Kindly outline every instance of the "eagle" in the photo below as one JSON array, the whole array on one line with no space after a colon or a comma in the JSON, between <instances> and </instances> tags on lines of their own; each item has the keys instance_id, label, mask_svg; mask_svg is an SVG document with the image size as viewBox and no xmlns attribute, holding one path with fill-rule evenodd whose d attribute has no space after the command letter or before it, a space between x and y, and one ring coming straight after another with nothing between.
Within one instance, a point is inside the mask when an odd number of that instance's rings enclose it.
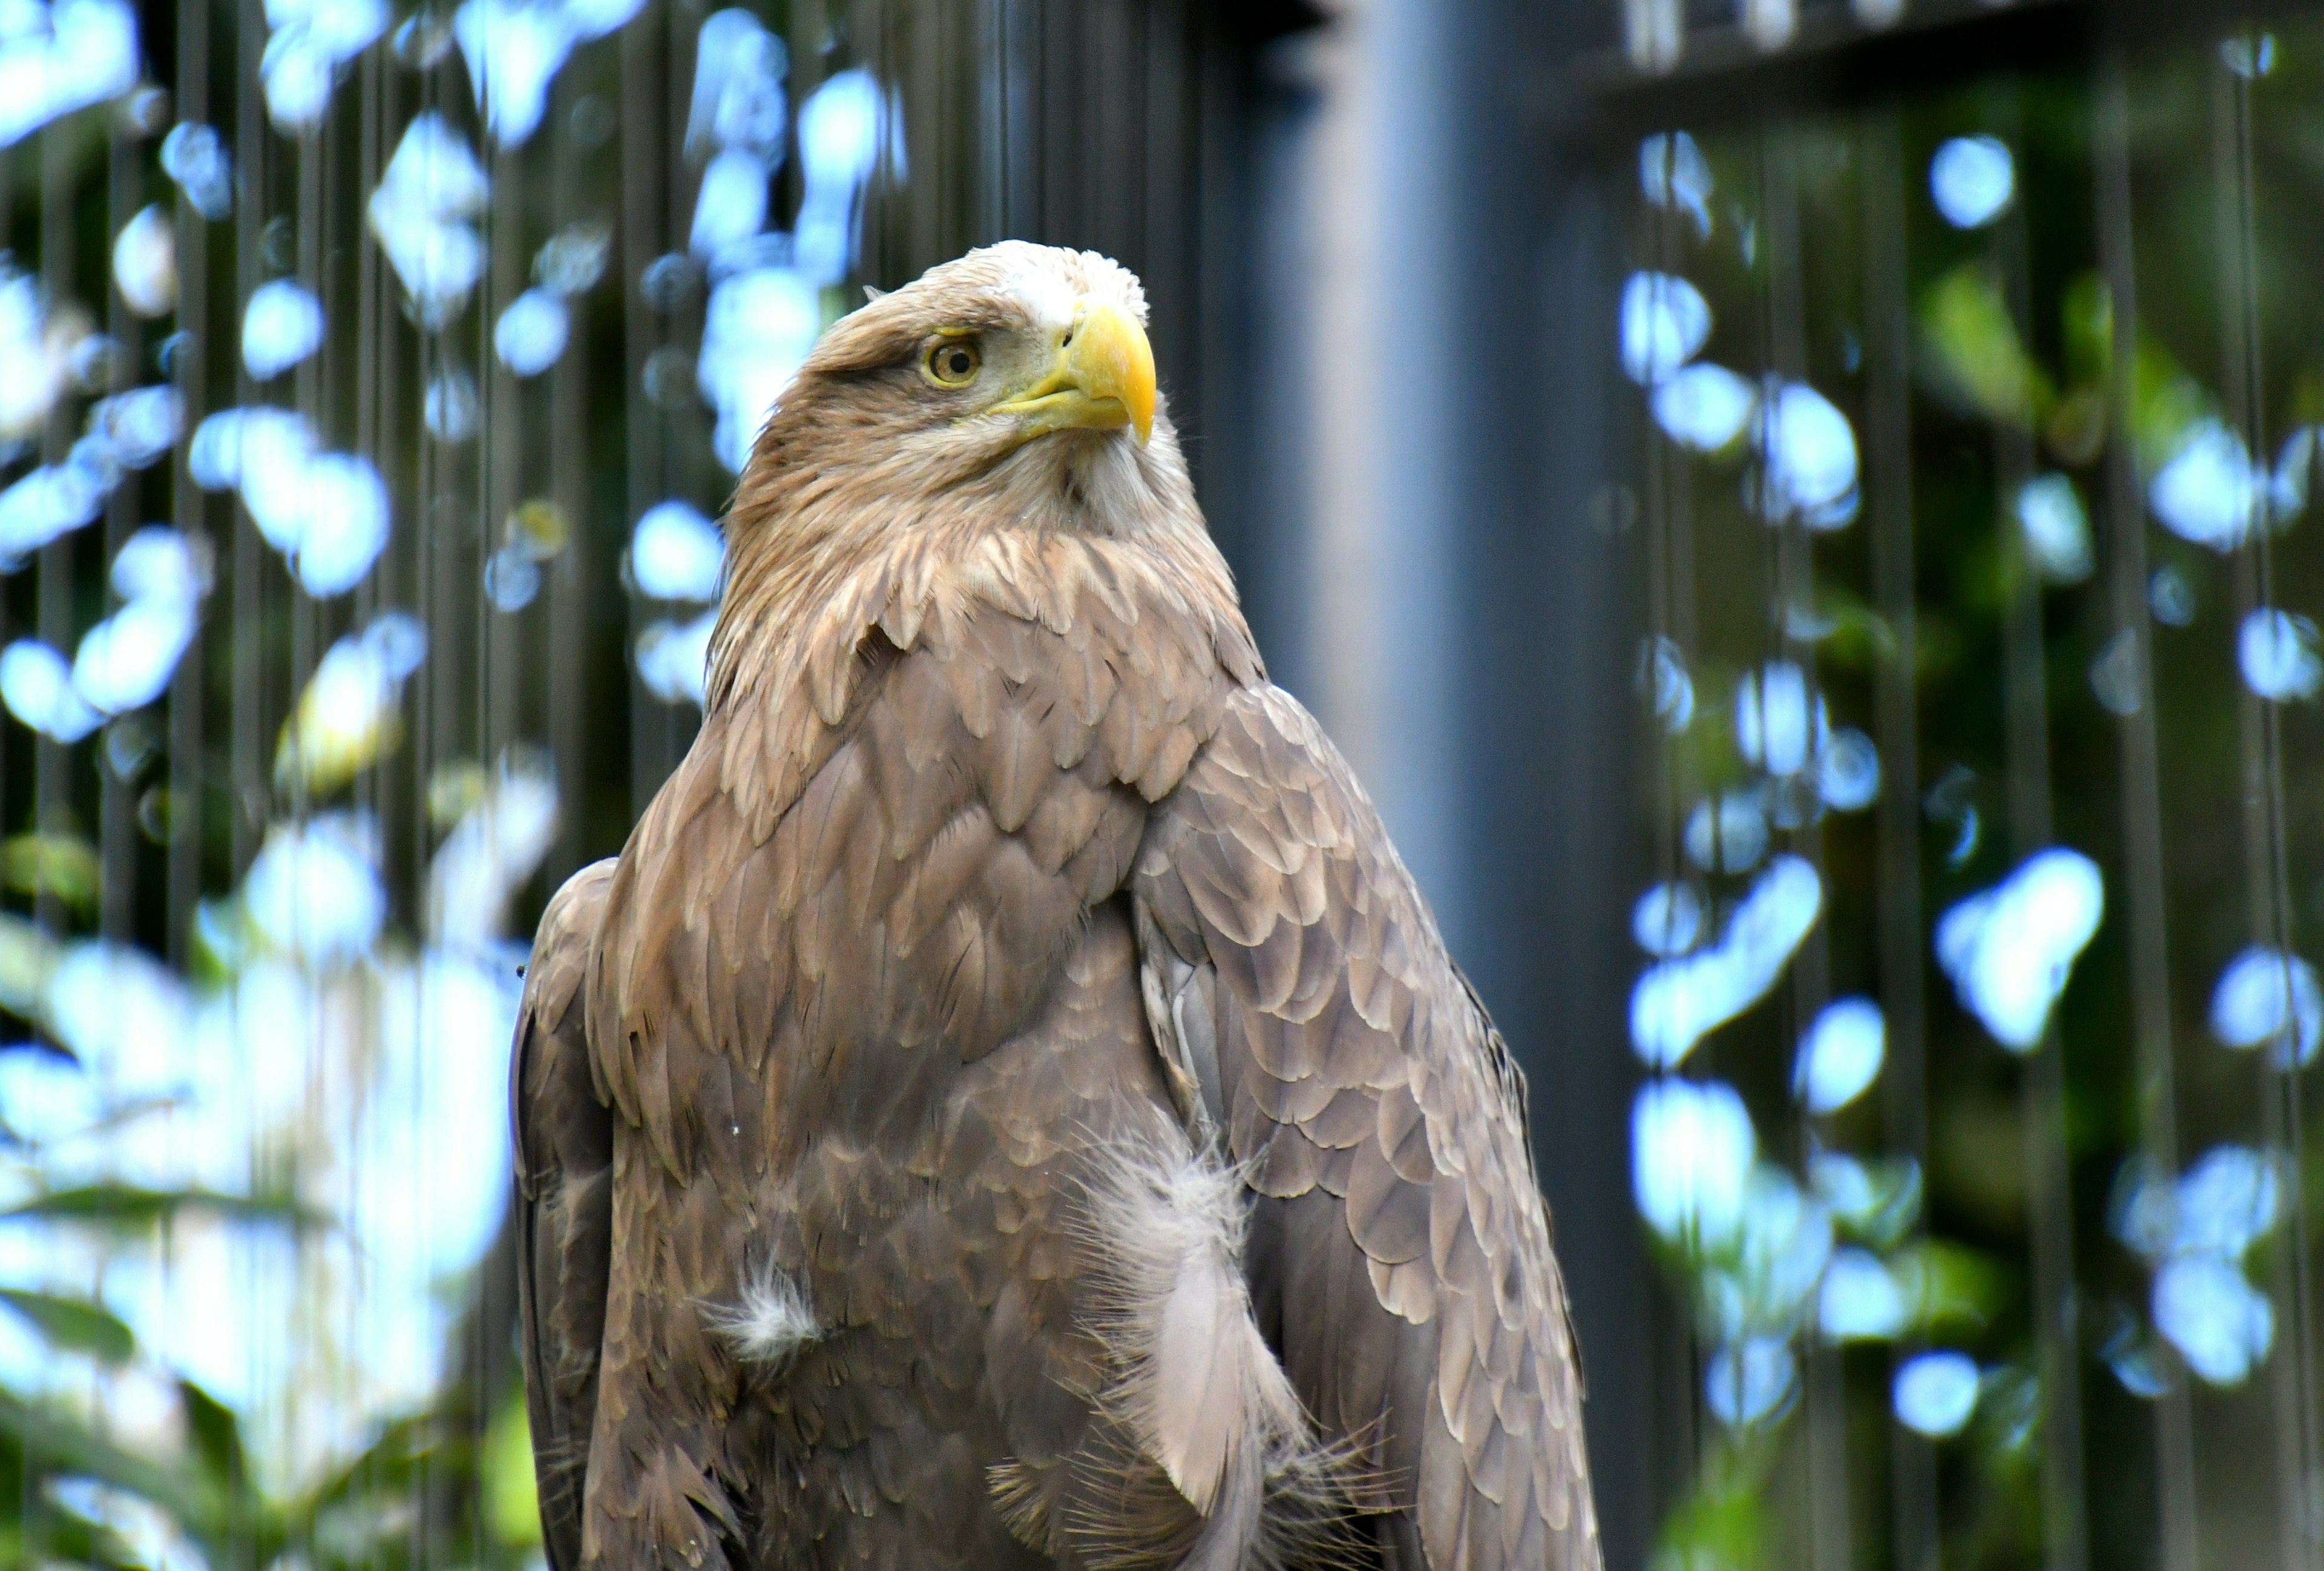
<instances>
[{"instance_id":1,"label":"eagle","mask_svg":"<svg viewBox=\"0 0 2324 1571\"><path fill-rule=\"evenodd\" d=\"M1006 242L944 263L833 324L765 421L724 520L729 560L697 737L615 857L580 871L549 902L528 966L512 1063L521 1348L547 1557L556 1571L1374 1566L1402 1571L1598 1567L1577 1346L1529 1146L1525 1083L1348 765L1300 703L1268 681L1157 390L1139 281L1102 254Z\"/></svg>"}]
</instances>

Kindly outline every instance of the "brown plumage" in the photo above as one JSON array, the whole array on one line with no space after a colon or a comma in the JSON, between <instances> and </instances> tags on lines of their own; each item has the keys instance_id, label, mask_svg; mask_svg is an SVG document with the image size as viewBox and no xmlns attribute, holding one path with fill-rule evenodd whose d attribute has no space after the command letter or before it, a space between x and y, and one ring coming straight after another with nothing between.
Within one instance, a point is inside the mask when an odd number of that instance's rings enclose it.
<instances>
[{"instance_id":1,"label":"brown plumage","mask_svg":"<svg viewBox=\"0 0 2324 1571\"><path fill-rule=\"evenodd\" d=\"M727 522L730 569L701 734L624 848L560 891L537 937L514 1062L526 1368L549 1557L556 1568L762 1567L1595 1567L1599 1557L1582 1431L1578 1356L1526 1141L1523 1084L1347 766L1297 702L1268 683L1153 388L1137 281L1102 257L1007 244L940 267L835 325L767 423Z\"/></svg>"}]
</instances>

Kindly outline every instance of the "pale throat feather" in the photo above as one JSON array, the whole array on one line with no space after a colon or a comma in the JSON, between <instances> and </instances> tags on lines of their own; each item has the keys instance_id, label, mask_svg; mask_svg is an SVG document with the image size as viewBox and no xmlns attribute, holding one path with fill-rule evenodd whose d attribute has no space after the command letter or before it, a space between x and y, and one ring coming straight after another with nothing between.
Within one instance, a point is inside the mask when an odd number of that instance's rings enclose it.
<instances>
[{"instance_id":1,"label":"pale throat feather","mask_svg":"<svg viewBox=\"0 0 2324 1571\"><path fill-rule=\"evenodd\" d=\"M821 485L799 505L771 485L775 494L738 496L728 587L712 647L709 711L715 715L738 704L762 707L792 752L842 722L852 696L863 640L876 631L901 652L932 640L942 647L958 619L988 607L1064 632L1074 626L1085 598L1100 601L1124 624L1155 615L1207 626L1222 664L1242 682L1262 673L1227 569L1183 484L1158 491L1102 463L1079 480L1091 502L1033 505L1032 494L1059 495L1058 478L1028 464L925 498L908 518L858 494L854 485Z\"/></svg>"}]
</instances>

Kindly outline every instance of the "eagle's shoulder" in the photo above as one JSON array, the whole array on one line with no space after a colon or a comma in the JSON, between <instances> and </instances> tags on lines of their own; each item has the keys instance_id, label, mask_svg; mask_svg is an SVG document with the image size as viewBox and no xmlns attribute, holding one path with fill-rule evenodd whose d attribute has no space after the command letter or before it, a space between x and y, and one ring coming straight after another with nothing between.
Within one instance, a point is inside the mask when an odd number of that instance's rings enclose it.
<instances>
[{"instance_id":1,"label":"eagle's shoulder","mask_svg":"<svg viewBox=\"0 0 2324 1571\"><path fill-rule=\"evenodd\" d=\"M583 868L567 878L551 898L537 928L530 957L526 966L523 1009L544 1030L558 1030L581 989L593 945L617 865L615 859L605 858Z\"/></svg>"}]
</instances>

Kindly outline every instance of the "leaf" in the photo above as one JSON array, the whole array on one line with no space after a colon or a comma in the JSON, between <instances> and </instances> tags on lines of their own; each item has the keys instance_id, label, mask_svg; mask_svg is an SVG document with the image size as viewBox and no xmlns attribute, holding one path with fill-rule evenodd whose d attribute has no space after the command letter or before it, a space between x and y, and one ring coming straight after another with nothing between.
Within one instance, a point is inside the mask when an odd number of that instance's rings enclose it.
<instances>
[{"instance_id":1,"label":"leaf","mask_svg":"<svg viewBox=\"0 0 2324 1571\"><path fill-rule=\"evenodd\" d=\"M121 1543L117 1534L68 1512L44 1512L32 1532L23 1520L0 1520L0 1566L61 1565L95 1571L145 1571L144 1563Z\"/></svg>"},{"instance_id":2,"label":"leaf","mask_svg":"<svg viewBox=\"0 0 2324 1571\"><path fill-rule=\"evenodd\" d=\"M2031 425L2044 413L2055 396L2045 376L2028 356L2007 304L1985 272L1975 264L1964 264L1937 281L1922 299L1922 326L1950 387L1987 417L2023 427Z\"/></svg>"},{"instance_id":3,"label":"leaf","mask_svg":"<svg viewBox=\"0 0 2324 1571\"><path fill-rule=\"evenodd\" d=\"M419 1486L428 1475L464 1475L474 1465L476 1441L466 1424L453 1419L447 1410L459 1400L449 1391L438 1393L439 1409L390 1421L368 1448L319 1484L304 1504L309 1515L371 1497L402 1494Z\"/></svg>"},{"instance_id":4,"label":"leaf","mask_svg":"<svg viewBox=\"0 0 2324 1571\"><path fill-rule=\"evenodd\" d=\"M35 833L13 836L0 842L0 883L11 890L32 895L51 894L85 915L94 912L102 873L97 850L79 836L57 833Z\"/></svg>"},{"instance_id":5,"label":"leaf","mask_svg":"<svg viewBox=\"0 0 2324 1571\"><path fill-rule=\"evenodd\" d=\"M29 919L8 913L0 913L0 1006L25 1019L35 1019L44 999L49 978L56 962L56 942L44 929Z\"/></svg>"},{"instance_id":6,"label":"leaf","mask_svg":"<svg viewBox=\"0 0 2324 1571\"><path fill-rule=\"evenodd\" d=\"M127 1451L93 1431L78 1415L27 1401L0 1391L0 1428L16 1437L29 1455L37 1457L45 1473L55 1475L77 1474L127 1491L159 1506L184 1523L201 1515L202 1491L161 1464Z\"/></svg>"},{"instance_id":7,"label":"leaf","mask_svg":"<svg viewBox=\"0 0 2324 1571\"><path fill-rule=\"evenodd\" d=\"M186 1210L204 1212L227 1220L282 1224L296 1226L321 1225L323 1218L291 1199L271 1197L241 1197L204 1190L154 1190L129 1185L102 1183L52 1191L0 1211L0 1221L31 1218L86 1221L125 1228L150 1228Z\"/></svg>"},{"instance_id":8,"label":"leaf","mask_svg":"<svg viewBox=\"0 0 2324 1571\"><path fill-rule=\"evenodd\" d=\"M1766 1550L1772 1525L1766 1500L1771 1449L1766 1443L1731 1442L1717 1446L1703 1462L1691 1492L1664 1519L1652 1564L1660 1567L1722 1567L1737 1571L1766 1564Z\"/></svg>"},{"instance_id":9,"label":"leaf","mask_svg":"<svg viewBox=\"0 0 2324 1571\"><path fill-rule=\"evenodd\" d=\"M1912 1325L1924 1334L1967 1333L1984 1328L2007 1296L2001 1269L1981 1252L1939 1238L1925 1237L1898 1251L1887 1262L1910 1308Z\"/></svg>"},{"instance_id":10,"label":"leaf","mask_svg":"<svg viewBox=\"0 0 2324 1571\"><path fill-rule=\"evenodd\" d=\"M2153 474L2176 454L2187 432L2203 420L2216 417L2216 406L2207 393L2159 343L2140 335L2134 363L2132 426L2137 460L2143 474Z\"/></svg>"},{"instance_id":11,"label":"leaf","mask_svg":"<svg viewBox=\"0 0 2324 1571\"><path fill-rule=\"evenodd\" d=\"M81 1476L140 1497L163 1512L200 1546L212 1565L266 1565L279 1553L287 1537L283 1516L244 1485L228 1486L182 1462L164 1462L129 1451L94 1431L78 1414L22 1399L0 1390L0 1433L15 1437L28 1455L38 1457L45 1476Z\"/></svg>"},{"instance_id":12,"label":"leaf","mask_svg":"<svg viewBox=\"0 0 2324 1571\"><path fill-rule=\"evenodd\" d=\"M2091 271L2078 275L2068 284L2060 300L2062 350L2069 382L2080 386L2100 387L2107 380L2112 365L2115 315L2110 290L2100 274Z\"/></svg>"},{"instance_id":13,"label":"leaf","mask_svg":"<svg viewBox=\"0 0 2324 1571\"><path fill-rule=\"evenodd\" d=\"M484 1516L495 1538L506 1545L525 1548L540 1543L543 1539L527 1405L522 1390L518 1386L495 1416L486 1436L482 1461Z\"/></svg>"},{"instance_id":14,"label":"leaf","mask_svg":"<svg viewBox=\"0 0 2324 1571\"><path fill-rule=\"evenodd\" d=\"M0 1299L32 1323L51 1343L66 1349L88 1353L109 1363L125 1363L134 1353L135 1339L128 1326L100 1306L87 1300L16 1289L0 1288Z\"/></svg>"},{"instance_id":15,"label":"leaf","mask_svg":"<svg viewBox=\"0 0 2324 1571\"><path fill-rule=\"evenodd\" d=\"M182 1380L178 1383L191 1447L197 1458L218 1483L231 1489L240 1487L246 1476L246 1460L236 1415L197 1383Z\"/></svg>"}]
</instances>

